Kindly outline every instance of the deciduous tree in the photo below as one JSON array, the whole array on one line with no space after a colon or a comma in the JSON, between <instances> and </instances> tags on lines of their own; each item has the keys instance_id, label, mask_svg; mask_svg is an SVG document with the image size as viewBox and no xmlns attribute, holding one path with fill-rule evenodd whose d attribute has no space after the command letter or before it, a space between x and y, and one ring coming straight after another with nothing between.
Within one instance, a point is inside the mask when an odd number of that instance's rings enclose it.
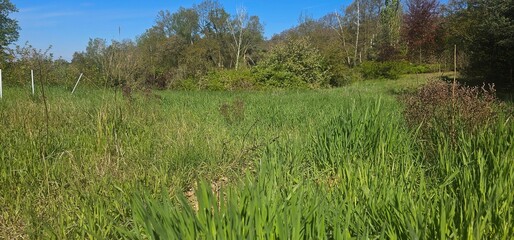
<instances>
[{"instance_id":1,"label":"deciduous tree","mask_svg":"<svg viewBox=\"0 0 514 240\"><path fill-rule=\"evenodd\" d=\"M233 40L232 47L234 51L235 57L235 70L238 70L241 61L240 58L243 57L246 61L247 54L251 47L253 47L261 41L263 40L262 31L263 33L263 28L258 17L254 16L249 17L245 9L241 7L237 12L233 19L229 22L229 26L230 30Z\"/></svg>"},{"instance_id":2,"label":"deciduous tree","mask_svg":"<svg viewBox=\"0 0 514 240\"><path fill-rule=\"evenodd\" d=\"M18 11L14 4L11 3L10 0L0 0L0 56L3 60L4 49L10 44L18 40L20 28L17 21L9 16L11 14Z\"/></svg>"},{"instance_id":3,"label":"deciduous tree","mask_svg":"<svg viewBox=\"0 0 514 240\"><path fill-rule=\"evenodd\" d=\"M156 25L164 32L167 37L171 37L173 35L179 36L181 38L186 42L192 45L198 37L199 27L199 16L195 9L189 8L185 8L181 7L178 11L174 13L170 13L168 10L159 12Z\"/></svg>"},{"instance_id":4,"label":"deciduous tree","mask_svg":"<svg viewBox=\"0 0 514 240\"><path fill-rule=\"evenodd\" d=\"M379 60L393 60L398 57L399 52L400 34L402 14L402 8L400 0L385 0L385 4L380 13L381 17L380 26L381 29L379 37Z\"/></svg>"},{"instance_id":5,"label":"deciduous tree","mask_svg":"<svg viewBox=\"0 0 514 240\"><path fill-rule=\"evenodd\" d=\"M479 80L494 83L499 87L514 89L514 4L512 0L476 0L472 3L468 3L467 11L472 13L467 15L475 19L476 24L470 26L468 33L470 40L468 47L469 61L469 66L465 69L468 76L475 78Z\"/></svg>"},{"instance_id":6,"label":"deciduous tree","mask_svg":"<svg viewBox=\"0 0 514 240\"><path fill-rule=\"evenodd\" d=\"M422 62L422 51L428 52L433 46L435 42L438 25L438 11L439 5L438 0L407 0L406 5L407 9L403 19L403 37L407 45L412 58L419 53L419 61Z\"/></svg>"}]
</instances>

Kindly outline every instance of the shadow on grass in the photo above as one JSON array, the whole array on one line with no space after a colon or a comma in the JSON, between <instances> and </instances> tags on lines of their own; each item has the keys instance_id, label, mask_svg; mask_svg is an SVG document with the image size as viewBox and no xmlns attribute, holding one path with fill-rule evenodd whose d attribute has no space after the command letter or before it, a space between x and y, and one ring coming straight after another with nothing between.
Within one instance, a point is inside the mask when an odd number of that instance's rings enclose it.
<instances>
[{"instance_id":1,"label":"shadow on grass","mask_svg":"<svg viewBox=\"0 0 514 240\"><path fill-rule=\"evenodd\" d=\"M494 84L495 89L497 98L502 101L510 105L514 105L514 84L510 83L503 83L499 85L498 83L487 83L480 79L476 78L477 79L463 77L459 77L455 79L459 84L471 87L480 87L484 86L486 87L490 84ZM449 83L453 82L453 76L449 75L440 76L442 80Z\"/></svg>"}]
</instances>

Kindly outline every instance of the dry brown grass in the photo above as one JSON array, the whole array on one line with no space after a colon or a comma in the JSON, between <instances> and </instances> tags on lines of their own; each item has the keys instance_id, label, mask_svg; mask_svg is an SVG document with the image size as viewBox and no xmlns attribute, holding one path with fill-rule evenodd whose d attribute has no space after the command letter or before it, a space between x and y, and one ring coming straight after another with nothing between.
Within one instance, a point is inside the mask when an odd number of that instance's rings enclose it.
<instances>
[{"instance_id":1,"label":"dry brown grass","mask_svg":"<svg viewBox=\"0 0 514 240\"><path fill-rule=\"evenodd\" d=\"M27 239L29 238L27 233L26 232L26 225L20 216L14 215L9 215L9 213L8 212L4 212L0 217L0 239Z\"/></svg>"}]
</instances>

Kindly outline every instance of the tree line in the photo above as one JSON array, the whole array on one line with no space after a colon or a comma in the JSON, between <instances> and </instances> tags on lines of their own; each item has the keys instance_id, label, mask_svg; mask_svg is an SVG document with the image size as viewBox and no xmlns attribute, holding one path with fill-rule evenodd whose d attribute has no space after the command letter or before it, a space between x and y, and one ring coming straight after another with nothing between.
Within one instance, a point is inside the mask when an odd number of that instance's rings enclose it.
<instances>
[{"instance_id":1,"label":"tree line","mask_svg":"<svg viewBox=\"0 0 514 240\"><path fill-rule=\"evenodd\" d=\"M215 89L248 89L266 87L316 88L343 85L360 79L382 77L395 79L399 74L453 69L454 47L458 49L457 55L459 72L470 82L484 82L495 83L499 88L512 89L514 85L513 77L514 61L514 3L510 0L450 0L446 5L435 0L407 0L403 3L399 0L355 0L349 5L317 19L303 13L297 25L268 39L264 38L264 27L259 16L252 15L244 8L240 8L233 14L229 13L218 0L206 0L189 8L182 7L175 11L163 10L158 13L154 25L135 39L119 41L96 38L90 39L85 51L75 53L70 62L59 59L55 60L48 50L37 50L29 45L9 47L18 37L17 21L9 18L9 14L17 10L9 0L0 1L0 33L1 67L12 71L5 71L11 80L22 82L23 72L27 69L37 67L41 68L40 75L50 83L61 83L83 72L90 84L132 88Z\"/></svg>"}]
</instances>

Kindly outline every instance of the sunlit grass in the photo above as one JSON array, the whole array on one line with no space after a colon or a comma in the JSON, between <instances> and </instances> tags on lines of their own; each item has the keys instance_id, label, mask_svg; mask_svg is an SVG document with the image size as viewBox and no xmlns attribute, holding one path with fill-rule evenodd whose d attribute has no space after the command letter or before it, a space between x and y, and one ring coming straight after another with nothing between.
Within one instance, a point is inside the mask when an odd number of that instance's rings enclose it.
<instances>
[{"instance_id":1,"label":"sunlit grass","mask_svg":"<svg viewBox=\"0 0 514 240\"><path fill-rule=\"evenodd\" d=\"M456 149L445 135L433 135L437 144L437 157L425 154L414 130L406 127L396 95L414 89L427 80L419 76L411 76L399 80L362 82L344 88L313 91L230 92L157 92L158 96L138 94L132 102L112 90L83 89L74 95L61 88L50 88L48 95L50 125L46 136L45 115L40 97L31 97L24 88L7 88L0 105L0 206L3 212L0 218L0 238L28 237L39 239L93 238L214 239L299 239L347 239L351 238L422 239L507 239L514 234L513 220L514 158L514 125L511 119L503 119L473 135L460 131ZM220 110L221 105L236 101L243 101L244 118L229 122Z\"/></svg>"}]
</instances>

